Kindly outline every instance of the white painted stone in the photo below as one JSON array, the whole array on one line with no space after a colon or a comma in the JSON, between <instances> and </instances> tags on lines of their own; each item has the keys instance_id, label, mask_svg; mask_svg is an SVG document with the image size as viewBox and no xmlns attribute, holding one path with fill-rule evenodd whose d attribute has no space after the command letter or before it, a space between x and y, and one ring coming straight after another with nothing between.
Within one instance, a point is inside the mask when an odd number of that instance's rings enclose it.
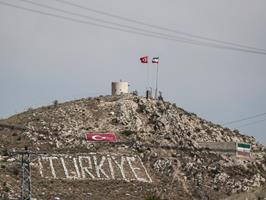
<instances>
[{"instance_id":1,"label":"white painted stone","mask_svg":"<svg viewBox=\"0 0 266 200\"><path fill-rule=\"evenodd\" d=\"M95 166L96 173L99 179L100 177L101 179L100 171L108 180L109 178L109 177L102 168L103 166L104 161L105 163L106 157L104 156L103 155L99 164L97 162L97 157L95 156L93 156L93 158Z\"/></svg>"},{"instance_id":2,"label":"white painted stone","mask_svg":"<svg viewBox=\"0 0 266 200\"><path fill-rule=\"evenodd\" d=\"M89 171L89 169L92 170L92 164L90 156L79 156L78 158L81 170L82 178L86 179L84 178L86 178L86 173L91 177L89 178L95 179L94 175ZM89 164L87 167L84 167L82 161L83 159L87 159L87 160Z\"/></svg>"},{"instance_id":3,"label":"white painted stone","mask_svg":"<svg viewBox=\"0 0 266 200\"><path fill-rule=\"evenodd\" d=\"M107 155L107 158L110 170L111 174L111 178L114 179L115 179L114 172L114 170L111 157L109 156L111 155Z\"/></svg>"},{"instance_id":4,"label":"white painted stone","mask_svg":"<svg viewBox=\"0 0 266 200\"><path fill-rule=\"evenodd\" d=\"M126 177L124 171L124 163L125 159L124 156L121 156L121 161L120 162L122 163L118 163L114 156L112 156L112 159L119 168L122 176L124 180L125 179L126 181Z\"/></svg>"},{"instance_id":5,"label":"white painted stone","mask_svg":"<svg viewBox=\"0 0 266 200\"><path fill-rule=\"evenodd\" d=\"M56 174L55 171L53 164L53 160L58 159L57 157L48 157L49 163L50 161L50 166L53 177L56 178Z\"/></svg>"},{"instance_id":6,"label":"white painted stone","mask_svg":"<svg viewBox=\"0 0 266 200\"><path fill-rule=\"evenodd\" d=\"M140 171L141 169L137 167L134 167L133 165L133 161L134 163L136 159L134 158L136 157L126 157L126 158L131 169L133 174L134 174L134 175L136 179L137 180L143 182L148 182L147 180L138 176L136 171Z\"/></svg>"},{"instance_id":7,"label":"white painted stone","mask_svg":"<svg viewBox=\"0 0 266 200\"><path fill-rule=\"evenodd\" d=\"M137 156L111 155L107 154L107 155L92 153L87 154L83 154L74 156L61 154L39 157L38 162L40 176L44 178L51 178L73 179L77 180L81 179L102 180L111 180L109 179L117 180L130 181L153 182L142 162L140 158ZM48 177L45 176L45 169L46 171L48 166L50 172L47 174L53 174ZM70 173L69 165L74 167ZM63 171L64 177L59 177L61 176ZM130 178L131 173L134 178ZM128 173L129 177L125 177Z\"/></svg>"}]
</instances>

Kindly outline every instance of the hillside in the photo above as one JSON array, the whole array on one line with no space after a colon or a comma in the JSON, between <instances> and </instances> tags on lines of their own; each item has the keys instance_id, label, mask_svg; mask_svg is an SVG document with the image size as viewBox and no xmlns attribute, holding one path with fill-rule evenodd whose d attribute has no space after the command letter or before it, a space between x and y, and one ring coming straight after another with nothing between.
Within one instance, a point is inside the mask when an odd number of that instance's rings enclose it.
<instances>
[{"instance_id":1,"label":"hillside","mask_svg":"<svg viewBox=\"0 0 266 200\"><path fill-rule=\"evenodd\" d=\"M243 135L237 132L205 120L168 102L150 100L129 94L118 96L105 96L84 99L33 109L0 121L0 147L2 151L0 159L0 191L3 199L16 199L20 194L20 156L11 156L9 152L23 149L26 145L32 151L46 152L46 154L32 156L32 189L33 197L37 199L91 199L95 200L132 199L161 199L226 199L234 197L236 199L245 199L249 194L251 199L259 197L266 197L264 188L266 180L266 148L256 143L255 138ZM251 158L239 158L227 153L222 153L202 147L202 143L212 143L215 142L231 142L252 144ZM90 143L85 140L86 132L115 133L118 139L118 143ZM12 128L4 125L17 125Z\"/></svg>"}]
</instances>

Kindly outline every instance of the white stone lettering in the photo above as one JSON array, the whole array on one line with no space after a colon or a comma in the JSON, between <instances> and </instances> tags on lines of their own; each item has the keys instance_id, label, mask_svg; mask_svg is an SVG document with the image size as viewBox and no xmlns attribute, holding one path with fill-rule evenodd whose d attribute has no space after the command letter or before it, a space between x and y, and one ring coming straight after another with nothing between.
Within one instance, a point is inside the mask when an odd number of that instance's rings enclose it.
<instances>
[{"instance_id":1,"label":"white stone lettering","mask_svg":"<svg viewBox=\"0 0 266 200\"><path fill-rule=\"evenodd\" d=\"M55 170L53 164L53 160L57 160L59 158L55 157L48 157L48 158L50 165L51 171L54 178L56 178L56 175Z\"/></svg>"},{"instance_id":2,"label":"white stone lettering","mask_svg":"<svg viewBox=\"0 0 266 200\"><path fill-rule=\"evenodd\" d=\"M99 164L97 164L97 157L95 156L93 156L93 158L95 166L96 173L99 179L100 177L101 179L100 170L102 174L108 179L109 179L109 177L102 168L103 166L103 164L106 159L105 155L104 157L103 155L102 158Z\"/></svg>"},{"instance_id":3,"label":"white stone lettering","mask_svg":"<svg viewBox=\"0 0 266 200\"><path fill-rule=\"evenodd\" d=\"M76 172L77 176L77 178L80 178L81 177L80 172L78 167L77 160L76 158L73 158L73 160Z\"/></svg>"},{"instance_id":4,"label":"white stone lettering","mask_svg":"<svg viewBox=\"0 0 266 200\"><path fill-rule=\"evenodd\" d=\"M132 162L135 162L136 158L135 160L135 157L126 157L126 158L131 169L133 174L134 174L134 175L136 179L136 180L144 182L148 182L146 179L142 178L137 175L136 170L141 170L141 169L137 167L133 167Z\"/></svg>"},{"instance_id":5,"label":"white stone lettering","mask_svg":"<svg viewBox=\"0 0 266 200\"><path fill-rule=\"evenodd\" d=\"M89 156L80 156L78 157L80 168L81 168L81 172L82 178L86 179L84 178L86 178L86 173L91 177L89 178L95 179L94 175L89 171L89 169L92 170L92 168L91 157ZM83 166L82 160L84 160L85 158L88 162L88 166L86 167Z\"/></svg>"},{"instance_id":6,"label":"white stone lettering","mask_svg":"<svg viewBox=\"0 0 266 200\"><path fill-rule=\"evenodd\" d=\"M68 169L66 167L64 160L64 159L62 156L60 159L63 167L66 178L72 178L69 176Z\"/></svg>"},{"instance_id":7,"label":"white stone lettering","mask_svg":"<svg viewBox=\"0 0 266 200\"><path fill-rule=\"evenodd\" d=\"M69 172L66 166L65 161L63 157L61 157L60 160L63 167L66 178L71 179L76 179L80 178L80 176L79 167L78 169L76 158L73 158L73 161L75 169L76 174L75 176L71 176L70 177Z\"/></svg>"},{"instance_id":8,"label":"white stone lettering","mask_svg":"<svg viewBox=\"0 0 266 200\"><path fill-rule=\"evenodd\" d=\"M115 179L114 172L114 170L111 157L109 156L111 155L107 155L107 158L110 170L111 174L111 178L114 179Z\"/></svg>"},{"instance_id":9,"label":"white stone lettering","mask_svg":"<svg viewBox=\"0 0 266 200\"><path fill-rule=\"evenodd\" d=\"M39 170L40 172L41 177L45 177L43 175L43 166L41 161L41 157L38 157Z\"/></svg>"},{"instance_id":10,"label":"white stone lettering","mask_svg":"<svg viewBox=\"0 0 266 200\"><path fill-rule=\"evenodd\" d=\"M79 154L73 155L59 154L55 154L47 156L39 156L37 162L38 162L39 176L43 178L66 179L74 179L76 180L81 179L104 180L111 180L138 181L151 183L152 180L147 171L141 160L139 156L130 156L111 154L89 153L87 154Z\"/></svg>"},{"instance_id":11,"label":"white stone lettering","mask_svg":"<svg viewBox=\"0 0 266 200\"><path fill-rule=\"evenodd\" d=\"M150 176L147 171L147 170L144 165L140 158L141 157L138 157L143 168L146 174L149 179L149 182L152 183L153 182Z\"/></svg>"},{"instance_id":12,"label":"white stone lettering","mask_svg":"<svg viewBox=\"0 0 266 200\"><path fill-rule=\"evenodd\" d=\"M124 156L121 156L121 163L118 163L116 159L115 160L115 156L112 156L112 158L115 163L119 168L122 176L122 178L126 180L126 177L124 171L124 164L125 160Z\"/></svg>"}]
</instances>

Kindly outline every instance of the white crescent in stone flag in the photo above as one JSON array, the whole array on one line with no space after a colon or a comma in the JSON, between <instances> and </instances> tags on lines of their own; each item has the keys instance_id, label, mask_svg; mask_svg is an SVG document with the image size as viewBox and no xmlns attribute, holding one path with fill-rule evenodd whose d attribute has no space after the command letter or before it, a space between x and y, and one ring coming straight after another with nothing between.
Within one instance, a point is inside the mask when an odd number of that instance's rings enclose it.
<instances>
[{"instance_id":1,"label":"white crescent in stone flag","mask_svg":"<svg viewBox=\"0 0 266 200\"><path fill-rule=\"evenodd\" d=\"M90 132L85 134L85 138L87 141L94 142L116 142L116 137L115 133L96 133Z\"/></svg>"}]
</instances>

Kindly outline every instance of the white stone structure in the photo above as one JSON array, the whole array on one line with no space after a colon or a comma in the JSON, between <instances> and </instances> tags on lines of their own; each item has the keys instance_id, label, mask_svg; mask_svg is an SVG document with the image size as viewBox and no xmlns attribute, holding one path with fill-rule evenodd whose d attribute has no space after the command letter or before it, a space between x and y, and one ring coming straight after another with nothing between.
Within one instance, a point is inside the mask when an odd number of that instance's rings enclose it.
<instances>
[{"instance_id":1,"label":"white stone structure","mask_svg":"<svg viewBox=\"0 0 266 200\"><path fill-rule=\"evenodd\" d=\"M129 86L128 82L124 82L120 81L121 82L112 82L112 95L119 95L124 93L128 93L128 84Z\"/></svg>"}]
</instances>

